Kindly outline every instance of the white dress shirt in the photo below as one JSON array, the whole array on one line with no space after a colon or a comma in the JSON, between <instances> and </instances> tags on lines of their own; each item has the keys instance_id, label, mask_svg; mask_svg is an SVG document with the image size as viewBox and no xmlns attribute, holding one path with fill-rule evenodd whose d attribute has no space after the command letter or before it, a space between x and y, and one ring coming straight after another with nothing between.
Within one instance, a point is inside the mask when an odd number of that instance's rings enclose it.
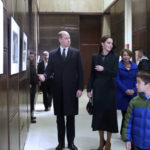
<instances>
[{"instance_id":1,"label":"white dress shirt","mask_svg":"<svg viewBox=\"0 0 150 150\"><path fill-rule=\"evenodd\" d=\"M62 56L63 55L63 51L65 48L65 56L67 56L68 51L68 47L64 48L60 47L60 51Z\"/></svg>"},{"instance_id":2,"label":"white dress shirt","mask_svg":"<svg viewBox=\"0 0 150 150\"><path fill-rule=\"evenodd\" d=\"M47 68L48 62L46 61L44 61L44 70Z\"/></svg>"}]
</instances>

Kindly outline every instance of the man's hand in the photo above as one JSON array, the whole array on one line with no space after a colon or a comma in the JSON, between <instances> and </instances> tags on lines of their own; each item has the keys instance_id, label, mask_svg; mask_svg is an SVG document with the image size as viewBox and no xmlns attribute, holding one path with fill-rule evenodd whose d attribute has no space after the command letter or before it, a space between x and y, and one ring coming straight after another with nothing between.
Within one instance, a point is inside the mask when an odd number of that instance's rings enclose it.
<instances>
[{"instance_id":1,"label":"man's hand","mask_svg":"<svg viewBox=\"0 0 150 150\"><path fill-rule=\"evenodd\" d=\"M42 74L38 74L39 80L43 82L45 81L45 76Z\"/></svg>"},{"instance_id":2,"label":"man's hand","mask_svg":"<svg viewBox=\"0 0 150 150\"><path fill-rule=\"evenodd\" d=\"M92 92L88 92L87 94L88 98L92 98Z\"/></svg>"},{"instance_id":3,"label":"man's hand","mask_svg":"<svg viewBox=\"0 0 150 150\"><path fill-rule=\"evenodd\" d=\"M129 141L125 143L126 147L126 150L131 150L131 142Z\"/></svg>"},{"instance_id":4,"label":"man's hand","mask_svg":"<svg viewBox=\"0 0 150 150\"><path fill-rule=\"evenodd\" d=\"M77 90L76 95L77 98L81 97L82 93L82 91L81 90Z\"/></svg>"}]
</instances>

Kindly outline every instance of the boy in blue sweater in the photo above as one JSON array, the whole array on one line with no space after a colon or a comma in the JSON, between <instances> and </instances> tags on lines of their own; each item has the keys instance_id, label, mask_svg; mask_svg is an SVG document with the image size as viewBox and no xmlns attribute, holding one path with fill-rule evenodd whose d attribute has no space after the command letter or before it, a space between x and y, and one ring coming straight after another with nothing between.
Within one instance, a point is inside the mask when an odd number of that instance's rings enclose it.
<instances>
[{"instance_id":1,"label":"boy in blue sweater","mask_svg":"<svg viewBox=\"0 0 150 150\"><path fill-rule=\"evenodd\" d=\"M140 71L137 75L137 85L136 83L137 90L139 94L131 100L126 114L124 123L122 135L122 139L126 142L126 150L131 150L131 143L132 141L133 147L132 149L137 150L150 150L150 71Z\"/></svg>"}]
</instances>

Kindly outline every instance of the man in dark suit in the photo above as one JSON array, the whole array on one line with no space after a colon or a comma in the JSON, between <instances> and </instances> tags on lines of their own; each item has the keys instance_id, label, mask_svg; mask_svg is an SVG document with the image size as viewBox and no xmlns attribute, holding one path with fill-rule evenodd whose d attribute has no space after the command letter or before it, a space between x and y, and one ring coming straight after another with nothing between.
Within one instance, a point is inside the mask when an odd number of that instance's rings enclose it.
<instances>
[{"instance_id":1,"label":"man in dark suit","mask_svg":"<svg viewBox=\"0 0 150 150\"><path fill-rule=\"evenodd\" d=\"M48 111L51 106L52 99L51 86L51 80L49 77L46 81L41 83L40 88L42 90L43 94L43 102L45 109L45 111ZM49 54L47 51L44 51L43 54L43 59L38 65L38 74L44 74L44 73L46 69L48 64Z\"/></svg>"},{"instance_id":2,"label":"man in dark suit","mask_svg":"<svg viewBox=\"0 0 150 150\"><path fill-rule=\"evenodd\" d=\"M30 105L31 109L30 107L31 115L31 123L36 123L36 117L34 117L34 108L35 101L36 87L37 83L38 85L39 79L37 73L36 75L36 70L34 64L34 53L32 52L30 52L29 61L30 59Z\"/></svg>"},{"instance_id":3,"label":"man in dark suit","mask_svg":"<svg viewBox=\"0 0 150 150\"><path fill-rule=\"evenodd\" d=\"M60 42L60 47L50 52L49 61L48 66L44 75L39 75L40 80L44 81L45 79L51 75L51 73L54 73L53 84L53 95L54 109L54 113L57 117L57 121L58 141L59 143L55 150L62 150L65 146L65 128L67 134L68 148L72 150L77 150L77 148L74 144L75 132L75 117L78 113L78 98L82 95L83 85L83 68L80 54L79 50L70 47L71 42L69 33L65 31L60 31L58 34L59 44Z\"/></svg>"}]
</instances>

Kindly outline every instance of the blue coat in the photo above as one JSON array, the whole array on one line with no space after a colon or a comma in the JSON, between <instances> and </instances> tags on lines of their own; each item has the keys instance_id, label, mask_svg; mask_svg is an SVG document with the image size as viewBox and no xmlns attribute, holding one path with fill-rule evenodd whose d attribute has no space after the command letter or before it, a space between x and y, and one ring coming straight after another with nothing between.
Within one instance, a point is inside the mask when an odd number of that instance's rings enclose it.
<instances>
[{"instance_id":1,"label":"blue coat","mask_svg":"<svg viewBox=\"0 0 150 150\"><path fill-rule=\"evenodd\" d=\"M116 86L117 98L116 96L117 102L117 109L124 110L126 111L129 104L129 102L135 95L136 97L136 75L138 72L138 68L136 64L132 62L129 63L131 63L131 67L130 70L127 70L124 65L122 59L119 63L119 69L117 77L115 78ZM133 95L128 95L124 92L128 89L131 89L135 91L135 94Z\"/></svg>"}]
</instances>

